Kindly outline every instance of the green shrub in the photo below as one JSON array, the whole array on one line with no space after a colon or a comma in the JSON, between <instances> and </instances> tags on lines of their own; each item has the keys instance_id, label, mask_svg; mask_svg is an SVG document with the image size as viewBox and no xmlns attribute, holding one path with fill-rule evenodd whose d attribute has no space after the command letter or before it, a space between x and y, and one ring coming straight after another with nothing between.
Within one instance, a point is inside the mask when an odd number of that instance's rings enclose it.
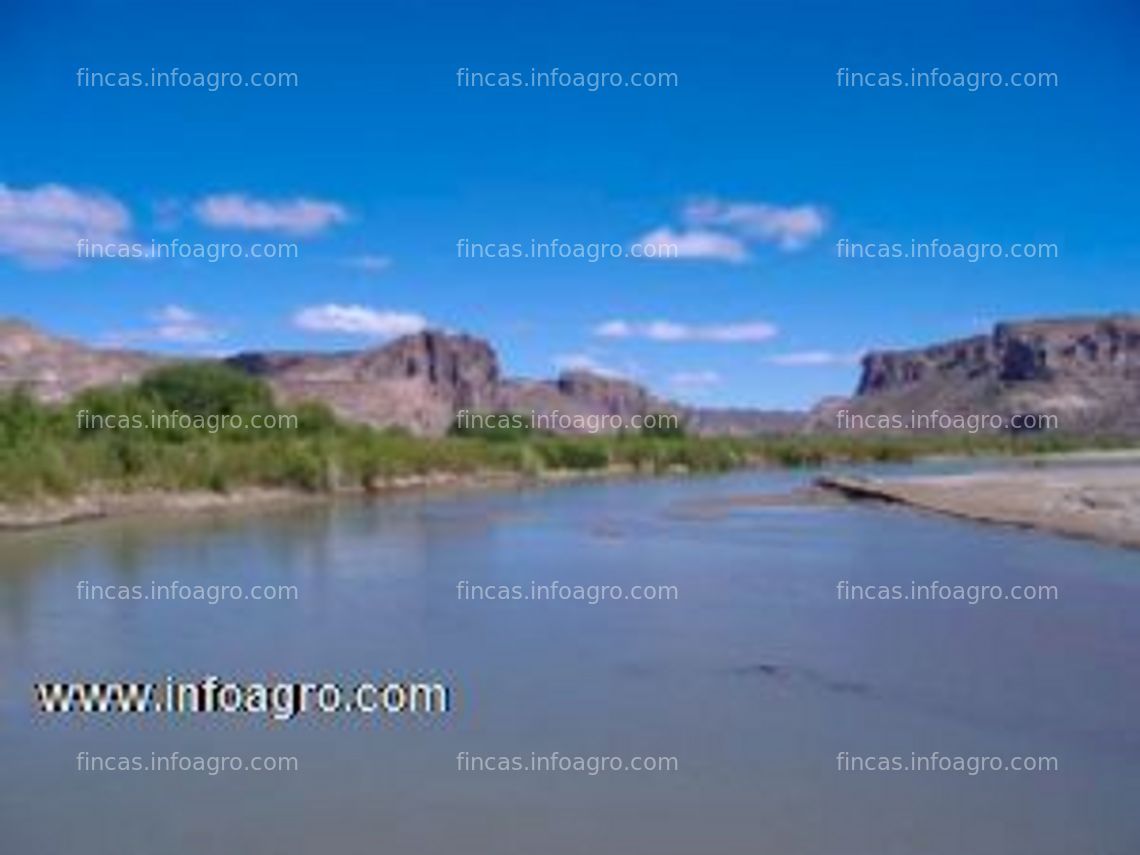
<instances>
[{"instance_id":1,"label":"green shrub","mask_svg":"<svg viewBox=\"0 0 1140 855\"><path fill-rule=\"evenodd\" d=\"M297 416L297 426L296 430L298 435L307 436L334 434L341 428L331 409L322 402L304 402L293 408L292 413Z\"/></svg>"},{"instance_id":2,"label":"green shrub","mask_svg":"<svg viewBox=\"0 0 1140 855\"><path fill-rule=\"evenodd\" d=\"M1093 440L1064 434L883 436L801 435L736 438L688 436L667 430L599 436L541 435L510 424L487 431L453 431L444 438L419 438L399 429L379 430L343 423L322 403L296 406L297 429L210 431L198 428L131 429L103 428L91 416L139 415L149 428L151 412L211 416L278 413L266 384L224 366L196 363L163 367L135 385L86 391L66 406L42 406L25 389L0 394L0 501L17 501L99 488L125 491L143 489L226 491L248 485L292 487L316 491L414 474L495 471L538 474L545 470L596 470L623 463L644 471L663 472L673 466L714 473L760 460L788 466L816 466L826 462L905 461L935 453L972 454L1030 454L1094 447L1128 447L1129 440L1106 437Z\"/></svg>"},{"instance_id":3,"label":"green shrub","mask_svg":"<svg viewBox=\"0 0 1140 855\"><path fill-rule=\"evenodd\" d=\"M495 442L516 442L533 434L528 417L510 412L488 412L486 413L466 413L454 421L448 432L449 436L482 439Z\"/></svg>"},{"instance_id":4,"label":"green shrub","mask_svg":"<svg viewBox=\"0 0 1140 855\"><path fill-rule=\"evenodd\" d=\"M273 397L268 385L262 380L249 376L230 366L214 362L177 364L157 369L146 375L138 385L139 395L156 400L164 409L198 415L225 415L273 411Z\"/></svg>"},{"instance_id":5,"label":"green shrub","mask_svg":"<svg viewBox=\"0 0 1140 855\"><path fill-rule=\"evenodd\" d=\"M590 437L560 437L542 439L534 447L545 468L552 469L585 470L605 468L611 462L605 441Z\"/></svg>"},{"instance_id":6,"label":"green shrub","mask_svg":"<svg viewBox=\"0 0 1140 855\"><path fill-rule=\"evenodd\" d=\"M652 419L653 425L649 427L643 427L640 431L641 435L649 437L672 438L680 438L686 435L685 429L680 419L676 414L666 413L655 413L646 415L646 420Z\"/></svg>"}]
</instances>

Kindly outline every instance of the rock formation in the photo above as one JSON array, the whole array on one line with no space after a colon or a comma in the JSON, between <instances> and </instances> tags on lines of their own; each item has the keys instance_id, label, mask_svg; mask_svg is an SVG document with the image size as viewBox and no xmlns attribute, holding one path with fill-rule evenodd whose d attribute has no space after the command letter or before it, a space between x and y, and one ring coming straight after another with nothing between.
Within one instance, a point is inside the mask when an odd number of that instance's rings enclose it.
<instances>
[{"instance_id":1,"label":"rock formation","mask_svg":"<svg viewBox=\"0 0 1140 855\"><path fill-rule=\"evenodd\" d=\"M504 379L495 350L480 338L427 330L368 350L337 352L246 352L227 358L226 363L265 380L284 405L313 399L327 404L340 418L381 428L400 427L418 435L437 436L447 432L459 411L576 416L618 416L626 425L634 414L673 413L684 423L702 424L696 413L656 397L636 383L578 371L566 373L554 380ZM44 402L61 403L85 388L130 383L170 359L140 352L100 349L53 337L19 321L1 321L0 326L0 390L22 387Z\"/></svg>"},{"instance_id":2,"label":"rock formation","mask_svg":"<svg viewBox=\"0 0 1140 855\"><path fill-rule=\"evenodd\" d=\"M385 346L366 350L331 354L311 353L244 353L226 360L231 364L267 380L283 403L294 403L305 400L321 400L342 418L381 427L401 427L419 435L439 435L447 431L459 409L486 410L493 409L500 384L500 371L496 353L486 342L464 335L452 335L436 331L427 331L400 338Z\"/></svg>"},{"instance_id":3,"label":"rock formation","mask_svg":"<svg viewBox=\"0 0 1140 855\"><path fill-rule=\"evenodd\" d=\"M815 430L846 429L837 417L842 410L862 416L893 414L909 417L911 413L997 416L1056 415L1058 431L1077 433L1140 433L1140 316L1115 316L1042 320L996 324L991 333L912 350L872 352L864 356L862 376L853 398L820 402L808 421Z\"/></svg>"},{"instance_id":4,"label":"rock formation","mask_svg":"<svg viewBox=\"0 0 1140 855\"><path fill-rule=\"evenodd\" d=\"M62 402L88 387L128 383L165 361L158 357L134 351L96 349L66 339L54 338L19 320L0 319L0 389L24 388L37 399L47 402Z\"/></svg>"},{"instance_id":5,"label":"rock formation","mask_svg":"<svg viewBox=\"0 0 1140 855\"><path fill-rule=\"evenodd\" d=\"M302 352L255 352L229 357L227 363L265 379L284 403L313 399L324 402L343 418L380 427L401 427L419 435L443 435L459 411L618 416L627 424L633 415L676 413L688 431L704 434L745 434L853 430L853 416L928 414L1010 416L1027 414L1056 416L1061 432L1140 435L1140 316L1121 316L1000 323L990 333L917 349L868 353L855 396L822 400L810 414L782 411L688 408L655 396L637 383L577 371L549 381L504 378L494 349L480 338L428 330L371 349L334 353ZM43 401L60 402L89 387L130 382L170 359L135 351L99 349L47 335L19 321L0 321L0 390L22 386Z\"/></svg>"}]
</instances>

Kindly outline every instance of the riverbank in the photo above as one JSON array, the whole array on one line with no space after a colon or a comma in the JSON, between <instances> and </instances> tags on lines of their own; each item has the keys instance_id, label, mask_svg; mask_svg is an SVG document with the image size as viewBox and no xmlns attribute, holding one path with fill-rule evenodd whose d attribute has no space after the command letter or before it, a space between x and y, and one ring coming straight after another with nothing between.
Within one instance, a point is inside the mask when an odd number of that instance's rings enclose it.
<instances>
[{"instance_id":1,"label":"riverbank","mask_svg":"<svg viewBox=\"0 0 1140 855\"><path fill-rule=\"evenodd\" d=\"M294 487L244 487L226 491L145 489L133 492L97 491L65 497L45 497L21 503L0 503L0 532L26 530L130 516L163 515L220 511L243 511L285 506L325 503L336 499L390 496L405 493L426 493L436 491L479 491L572 483L597 480L654 476L629 466L615 465L604 469L588 470L550 470L535 474L506 471L466 473L440 472L375 479L366 486L340 487L332 490L312 491ZM693 474L689 471L674 466L667 474Z\"/></svg>"},{"instance_id":2,"label":"riverbank","mask_svg":"<svg viewBox=\"0 0 1140 855\"><path fill-rule=\"evenodd\" d=\"M791 493L738 495L694 503L682 513L713 517L733 507L832 504L869 500L903 505L981 522L1024 526L1140 549L1140 452L1123 451L1035 455L1024 460L1034 468L997 470L953 476L907 476L890 479L821 475ZM664 468L647 468L618 463L595 469L555 469L527 472L506 470L444 471L373 478L364 483L312 491L298 486L243 486L226 490L145 488L131 491L93 490L66 496L45 496L25 501L0 502L0 533L121 517L244 510L321 503L339 499L439 491L485 491L627 478L716 474L703 469L674 464ZM736 469L789 469L771 460L754 459L737 464ZM967 456L933 455L930 460L968 460Z\"/></svg>"},{"instance_id":3,"label":"riverbank","mask_svg":"<svg viewBox=\"0 0 1140 855\"><path fill-rule=\"evenodd\" d=\"M0 528L26 528L149 511L213 509L434 486L497 483L538 483L576 478L611 477L614 473L663 474L674 472L715 473L756 466L793 467L913 461L935 455L1018 455L1117 446L1121 443L1055 435L939 435L919 436L808 434L736 436L689 435L679 426L595 434L556 434L507 423L507 427L456 424L443 436L422 436L343 421L325 406L310 402L281 409L265 382L220 365L182 364L155 369L133 385L87 390L66 404L46 405L20 389L0 396ZM194 418L169 421L174 414ZM275 425L254 431L252 424Z\"/></svg>"},{"instance_id":4,"label":"riverbank","mask_svg":"<svg viewBox=\"0 0 1140 855\"><path fill-rule=\"evenodd\" d=\"M822 476L815 481L821 489L850 499L889 502L980 522L1021 526L1133 548L1140 549L1140 467L1132 457L1112 465L1082 465L1071 459L1063 466L984 472L959 475L869 479L847 476Z\"/></svg>"}]
</instances>

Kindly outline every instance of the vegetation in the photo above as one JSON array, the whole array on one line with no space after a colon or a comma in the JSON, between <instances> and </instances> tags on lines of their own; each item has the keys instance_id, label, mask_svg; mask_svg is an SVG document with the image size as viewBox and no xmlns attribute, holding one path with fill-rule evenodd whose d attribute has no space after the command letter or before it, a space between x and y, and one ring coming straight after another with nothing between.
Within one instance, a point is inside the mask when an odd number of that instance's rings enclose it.
<instances>
[{"instance_id":1,"label":"vegetation","mask_svg":"<svg viewBox=\"0 0 1140 855\"><path fill-rule=\"evenodd\" d=\"M439 439L417 438L398 430L381 431L341 422L322 404L306 404L287 410L277 408L268 387L261 381L216 363L163 367L132 386L89 390L64 406L43 406L21 390L0 395L0 502L101 490L130 491L145 489L227 491L245 486L289 487L315 491L377 486L387 479L433 473L585 471L621 466L652 474L676 470L716 472L747 465L815 466L836 461L904 461L931 454L1019 454L1090 447L1089 440L1049 435L870 437L828 435L742 438L688 436L678 429L604 435L559 436L533 431L513 423L504 428L457 429ZM254 418L279 425L272 428L250 429Z\"/></svg>"}]
</instances>

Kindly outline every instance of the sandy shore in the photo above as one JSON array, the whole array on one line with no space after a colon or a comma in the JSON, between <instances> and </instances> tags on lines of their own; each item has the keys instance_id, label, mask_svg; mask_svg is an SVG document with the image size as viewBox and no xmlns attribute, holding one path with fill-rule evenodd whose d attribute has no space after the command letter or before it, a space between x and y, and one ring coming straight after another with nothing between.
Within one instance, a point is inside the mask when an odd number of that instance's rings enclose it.
<instances>
[{"instance_id":1,"label":"sandy shore","mask_svg":"<svg viewBox=\"0 0 1140 855\"><path fill-rule=\"evenodd\" d=\"M1140 549L1140 466L1128 465L1070 466L985 472L962 475L908 477L889 479L866 479L842 476L824 476L816 480L820 487L852 498L892 502L978 521L1024 526Z\"/></svg>"}]
</instances>

